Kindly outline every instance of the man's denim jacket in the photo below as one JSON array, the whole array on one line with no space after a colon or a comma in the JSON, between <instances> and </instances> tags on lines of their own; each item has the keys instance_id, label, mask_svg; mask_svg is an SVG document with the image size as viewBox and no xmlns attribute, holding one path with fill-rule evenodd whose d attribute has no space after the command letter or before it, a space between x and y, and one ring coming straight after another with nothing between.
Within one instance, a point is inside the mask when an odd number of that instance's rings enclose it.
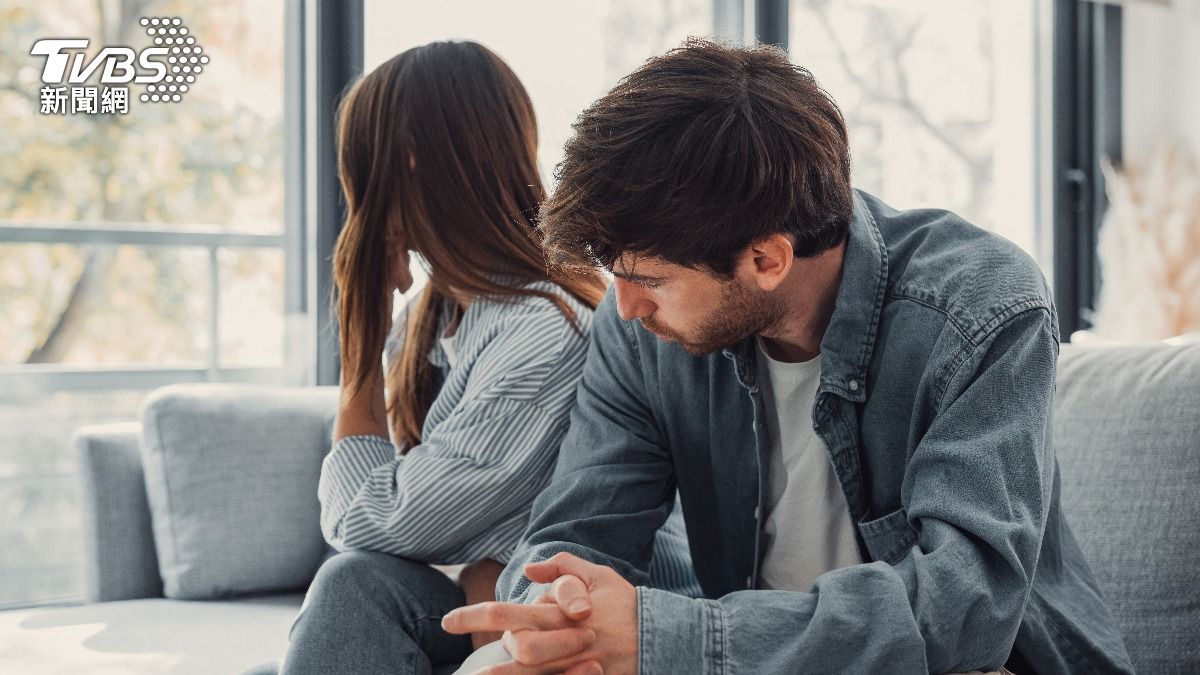
<instances>
[{"instance_id":1,"label":"man's denim jacket","mask_svg":"<svg viewBox=\"0 0 1200 675\"><path fill-rule=\"evenodd\" d=\"M1059 330L1048 287L1034 262L1015 246L942 210L899 211L858 192L833 316L821 344L821 380L810 418L824 441L854 522L863 563L825 573L808 592L754 590L764 544L761 534L768 443L752 338L719 353L696 357L619 318L611 290L596 313L588 358L552 483L536 500L524 543L500 580L500 597L526 602L532 589L521 564L566 551L615 569L638 588L640 673L941 673L999 668L1014 648L1041 673L1132 672L1119 630L1062 515L1051 419ZM676 488L682 503L694 566L706 598L693 599L645 587L655 532L671 511Z\"/></svg>"}]
</instances>

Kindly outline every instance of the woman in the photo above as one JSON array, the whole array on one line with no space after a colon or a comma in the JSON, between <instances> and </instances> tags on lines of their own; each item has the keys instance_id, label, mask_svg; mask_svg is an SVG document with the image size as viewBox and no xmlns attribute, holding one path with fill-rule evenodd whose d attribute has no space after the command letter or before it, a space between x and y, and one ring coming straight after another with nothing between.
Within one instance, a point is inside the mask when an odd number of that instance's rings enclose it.
<instances>
[{"instance_id":1,"label":"woman","mask_svg":"<svg viewBox=\"0 0 1200 675\"><path fill-rule=\"evenodd\" d=\"M514 73L494 53L472 42L437 42L405 51L364 77L347 94L339 113L339 163L349 214L333 255L341 342L342 392L333 449L323 464L319 490L323 534L339 552L320 568L291 632L283 672L422 673L451 670L472 651L472 639L443 633L439 618L456 606L493 599L494 581L522 535L533 499L549 480L583 364L592 311L605 291L605 279L587 272L561 278L546 270L533 219L544 194L536 163L536 124L530 99ZM410 250L428 264L429 284L388 331L392 290L405 290L413 283L407 267ZM691 576L685 553L675 546L674 556L656 555L657 578ZM458 585L428 563L468 563ZM385 344L390 358L386 373L380 363ZM497 637L474 635L474 647Z\"/></svg>"}]
</instances>

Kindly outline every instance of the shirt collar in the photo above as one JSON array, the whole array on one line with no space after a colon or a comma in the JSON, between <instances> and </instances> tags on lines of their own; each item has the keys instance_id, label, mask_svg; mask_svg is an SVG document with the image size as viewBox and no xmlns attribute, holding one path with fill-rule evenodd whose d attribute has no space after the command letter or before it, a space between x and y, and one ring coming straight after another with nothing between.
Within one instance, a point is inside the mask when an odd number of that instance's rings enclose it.
<instances>
[{"instance_id":1,"label":"shirt collar","mask_svg":"<svg viewBox=\"0 0 1200 675\"><path fill-rule=\"evenodd\" d=\"M866 399L866 373L873 349L886 288L888 270L886 249L875 220L859 193L855 190L852 216L844 258L841 279L835 302L835 308L821 343L821 392L833 392L851 401L860 402ZM735 363L739 383L752 392L758 391L755 340L753 336L721 352Z\"/></svg>"},{"instance_id":2,"label":"shirt collar","mask_svg":"<svg viewBox=\"0 0 1200 675\"><path fill-rule=\"evenodd\" d=\"M439 308L435 340L428 354L428 361L437 368L448 369L453 367L456 360L455 355L448 353L443 343L444 336L454 312L454 305L452 300L446 299ZM469 304L468 309L460 319L455 335L461 334L471 306Z\"/></svg>"}]
</instances>

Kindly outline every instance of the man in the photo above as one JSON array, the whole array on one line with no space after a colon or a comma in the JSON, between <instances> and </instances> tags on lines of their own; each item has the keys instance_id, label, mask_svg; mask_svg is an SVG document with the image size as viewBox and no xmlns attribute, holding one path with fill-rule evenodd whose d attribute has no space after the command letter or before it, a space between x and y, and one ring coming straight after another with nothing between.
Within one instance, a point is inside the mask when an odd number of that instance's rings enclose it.
<instances>
[{"instance_id":1,"label":"man","mask_svg":"<svg viewBox=\"0 0 1200 675\"><path fill-rule=\"evenodd\" d=\"M581 115L540 225L555 263L589 262L611 268L615 285L596 313L588 359L553 481L536 502L525 542L501 578L497 595L522 604L492 603L459 609L443 622L453 632L499 630L514 661L491 671L507 673L940 673L1007 668L1017 673L1131 672L1121 636L1062 515L1050 424L1059 331L1049 291L1035 264L1015 246L942 210L898 211L851 187L847 137L839 110L808 73L771 48L741 49L696 40L646 64ZM669 513L676 486L682 502L695 570L706 598L687 598L644 587L653 534Z\"/></svg>"}]
</instances>

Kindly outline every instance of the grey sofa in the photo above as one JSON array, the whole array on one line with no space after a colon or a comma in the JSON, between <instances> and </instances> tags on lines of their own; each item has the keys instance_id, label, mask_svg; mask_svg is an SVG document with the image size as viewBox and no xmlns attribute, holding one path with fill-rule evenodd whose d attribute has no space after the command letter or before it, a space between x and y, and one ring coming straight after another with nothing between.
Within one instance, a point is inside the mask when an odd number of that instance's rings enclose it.
<instances>
[{"instance_id":1,"label":"grey sofa","mask_svg":"<svg viewBox=\"0 0 1200 675\"><path fill-rule=\"evenodd\" d=\"M328 389L294 390L196 385L170 388L153 395L144 408L143 422L85 428L76 436L87 506L88 605L0 613L0 636L16 636L15 647L0 645L0 671L95 673L236 673L279 658L307 581L329 551L320 539L315 492L320 460L328 450L328 431L337 393ZM1145 673L1200 673L1200 440L1200 345L1157 345L1064 349L1060 363L1055 415L1055 436L1067 517L1126 636L1127 646L1139 670Z\"/></svg>"},{"instance_id":2,"label":"grey sofa","mask_svg":"<svg viewBox=\"0 0 1200 675\"><path fill-rule=\"evenodd\" d=\"M85 427L76 432L75 447L82 478L87 605L0 612L0 673L204 674L238 673L279 659L286 648L288 630L303 599L303 592L319 565L332 552L321 538L316 488L322 459L329 449L330 430L337 403L337 388L286 388L237 385L178 385L154 391L143 404L141 421Z\"/></svg>"}]
</instances>

